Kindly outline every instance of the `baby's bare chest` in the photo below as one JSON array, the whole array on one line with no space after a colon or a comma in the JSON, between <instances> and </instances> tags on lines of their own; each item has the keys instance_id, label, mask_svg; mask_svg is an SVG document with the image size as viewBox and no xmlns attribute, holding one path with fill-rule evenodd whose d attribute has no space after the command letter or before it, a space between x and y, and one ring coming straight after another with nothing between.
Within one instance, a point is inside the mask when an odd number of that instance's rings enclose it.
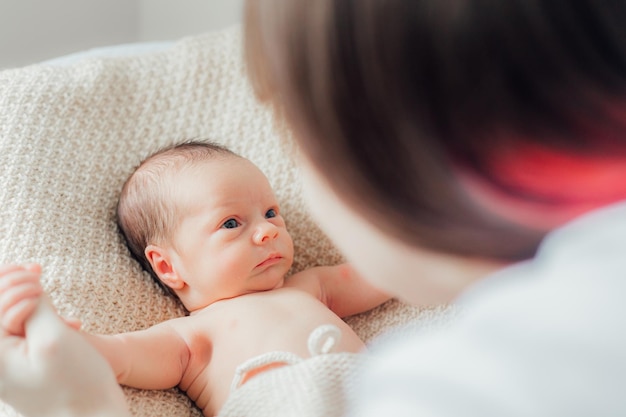
<instances>
[{"instance_id":1,"label":"baby's bare chest","mask_svg":"<svg viewBox=\"0 0 626 417\"><path fill-rule=\"evenodd\" d=\"M304 356L308 356L307 341L310 332L322 324L334 324L344 326L343 321L318 300L305 293L300 295L298 291L279 290L274 292L252 294L225 301L220 304L211 306L201 315L197 316L196 328L204 332L212 347L212 361L218 356L223 359L231 357L236 361L248 359L252 356L274 350L286 350Z\"/></svg>"},{"instance_id":2,"label":"baby's bare chest","mask_svg":"<svg viewBox=\"0 0 626 417\"><path fill-rule=\"evenodd\" d=\"M203 311L189 317L186 322L191 358L187 372L188 380L193 382L186 388L182 386L197 403L208 402L222 403L227 397L237 367L247 360L269 352L279 351L292 353L304 359L310 357L307 342L312 331L323 324L333 324L340 328L343 336L335 351L359 351L363 346L362 342L347 325L321 302L308 294L300 294L292 290L277 290L270 293L262 293L252 294L217 303L208 307Z\"/></svg>"}]
</instances>

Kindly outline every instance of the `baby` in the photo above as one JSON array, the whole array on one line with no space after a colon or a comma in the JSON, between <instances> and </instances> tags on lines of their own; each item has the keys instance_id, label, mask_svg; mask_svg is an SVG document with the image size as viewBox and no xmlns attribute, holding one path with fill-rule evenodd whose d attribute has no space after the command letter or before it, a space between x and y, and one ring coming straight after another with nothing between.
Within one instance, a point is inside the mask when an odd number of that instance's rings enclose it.
<instances>
[{"instance_id":1,"label":"baby","mask_svg":"<svg viewBox=\"0 0 626 417\"><path fill-rule=\"evenodd\" d=\"M132 253L164 286L175 294L189 312L187 316L166 321L145 330L113 335L83 334L106 358L121 384L142 389L166 389L179 386L208 417L217 414L231 391L257 375L310 356L312 351L358 352L364 350L364 343L341 318L368 310L390 298L366 283L347 265L316 267L285 277L293 262L293 246L275 196L267 178L253 163L220 146L203 142L188 142L163 149L146 159L129 178L123 188L118 207L118 221ZM41 298L38 266L9 266L0 269L0 311L3 327L13 334L23 332L24 324Z\"/></svg>"}]
</instances>

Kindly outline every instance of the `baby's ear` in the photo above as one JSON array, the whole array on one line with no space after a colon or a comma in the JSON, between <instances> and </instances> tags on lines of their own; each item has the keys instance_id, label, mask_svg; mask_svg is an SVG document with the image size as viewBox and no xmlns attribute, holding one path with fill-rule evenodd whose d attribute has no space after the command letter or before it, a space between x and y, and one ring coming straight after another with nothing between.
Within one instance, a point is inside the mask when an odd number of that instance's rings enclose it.
<instances>
[{"instance_id":1,"label":"baby's ear","mask_svg":"<svg viewBox=\"0 0 626 417\"><path fill-rule=\"evenodd\" d=\"M164 285L174 290L180 290L186 285L173 266L168 250L155 245L148 245L145 250L144 253L153 270Z\"/></svg>"}]
</instances>

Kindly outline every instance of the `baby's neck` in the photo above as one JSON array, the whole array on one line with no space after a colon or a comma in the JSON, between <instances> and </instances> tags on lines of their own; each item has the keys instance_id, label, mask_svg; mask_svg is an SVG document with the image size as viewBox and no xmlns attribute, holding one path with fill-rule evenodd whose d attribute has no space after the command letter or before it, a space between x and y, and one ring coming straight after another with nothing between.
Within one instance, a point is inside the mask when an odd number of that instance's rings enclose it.
<instances>
[{"instance_id":1,"label":"baby's neck","mask_svg":"<svg viewBox=\"0 0 626 417\"><path fill-rule=\"evenodd\" d=\"M193 308L180 299L182 303L185 308L190 316L198 314L213 306L224 303L250 295L255 294L271 292L278 290L283 288L284 283L284 279L276 287L264 290L253 291L231 297L227 297L213 300L204 305L200 305Z\"/></svg>"}]
</instances>

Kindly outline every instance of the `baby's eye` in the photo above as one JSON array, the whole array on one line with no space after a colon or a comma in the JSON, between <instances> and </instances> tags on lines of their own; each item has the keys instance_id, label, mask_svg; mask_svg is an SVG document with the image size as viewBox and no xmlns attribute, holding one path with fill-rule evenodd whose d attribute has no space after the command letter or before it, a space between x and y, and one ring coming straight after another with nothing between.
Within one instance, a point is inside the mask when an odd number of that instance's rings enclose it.
<instances>
[{"instance_id":1,"label":"baby's eye","mask_svg":"<svg viewBox=\"0 0 626 417\"><path fill-rule=\"evenodd\" d=\"M276 210L274 209L270 209L266 212L265 217L266 218L273 218L277 216Z\"/></svg>"},{"instance_id":2,"label":"baby's eye","mask_svg":"<svg viewBox=\"0 0 626 417\"><path fill-rule=\"evenodd\" d=\"M223 228L228 229L232 229L238 227L240 224L234 219L230 219L223 223L224 224L220 227Z\"/></svg>"}]
</instances>

